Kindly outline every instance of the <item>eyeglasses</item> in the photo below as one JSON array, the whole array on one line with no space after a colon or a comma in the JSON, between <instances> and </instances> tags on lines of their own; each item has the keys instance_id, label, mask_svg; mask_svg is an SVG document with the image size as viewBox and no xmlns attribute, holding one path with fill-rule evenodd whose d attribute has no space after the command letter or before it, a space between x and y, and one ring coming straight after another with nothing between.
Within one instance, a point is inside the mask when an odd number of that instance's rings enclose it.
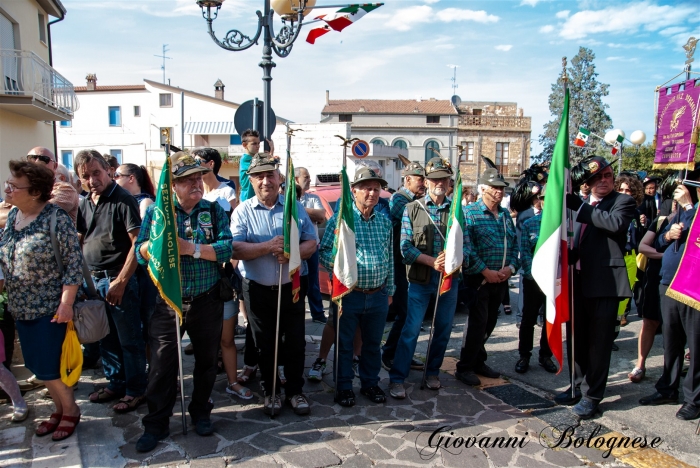
<instances>
[{"instance_id":1,"label":"eyeglasses","mask_svg":"<svg viewBox=\"0 0 700 468\"><path fill-rule=\"evenodd\" d=\"M193 239L194 235L193 236L193 231L191 227L191 221L189 217L187 217L184 222L185 230L185 236L189 239Z\"/></svg>"},{"instance_id":2,"label":"eyeglasses","mask_svg":"<svg viewBox=\"0 0 700 468\"><path fill-rule=\"evenodd\" d=\"M115 180L121 177L128 177L132 174L120 174L119 172L115 172L113 176L113 180L114 178Z\"/></svg>"},{"instance_id":3,"label":"eyeglasses","mask_svg":"<svg viewBox=\"0 0 700 468\"><path fill-rule=\"evenodd\" d=\"M9 190L9 192L15 192L16 190L23 189L28 189L32 187L19 187L15 185L12 183L6 181L4 184L6 190Z\"/></svg>"},{"instance_id":4,"label":"eyeglasses","mask_svg":"<svg viewBox=\"0 0 700 468\"><path fill-rule=\"evenodd\" d=\"M30 161L34 161L38 160L44 163L44 164L48 164L53 161L50 157L43 155L27 155L27 159Z\"/></svg>"}]
</instances>

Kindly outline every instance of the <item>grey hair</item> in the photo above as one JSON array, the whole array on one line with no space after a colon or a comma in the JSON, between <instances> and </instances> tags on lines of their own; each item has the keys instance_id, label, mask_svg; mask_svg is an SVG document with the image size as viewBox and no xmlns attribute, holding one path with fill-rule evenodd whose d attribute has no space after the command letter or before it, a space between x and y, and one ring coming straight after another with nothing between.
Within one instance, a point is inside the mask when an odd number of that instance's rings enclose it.
<instances>
[{"instance_id":1,"label":"grey hair","mask_svg":"<svg viewBox=\"0 0 700 468\"><path fill-rule=\"evenodd\" d=\"M72 178L70 173L67 168L63 164L57 163L56 167L56 171L57 176L62 176L64 182L72 183Z\"/></svg>"},{"instance_id":2,"label":"grey hair","mask_svg":"<svg viewBox=\"0 0 700 468\"><path fill-rule=\"evenodd\" d=\"M98 163L104 170L109 171L110 167L109 163L104 158L99 152L93 149L88 149L86 150L81 150L76 156L74 160L74 169L76 174L80 176L79 172L82 167L93 161L97 161Z\"/></svg>"},{"instance_id":3,"label":"grey hair","mask_svg":"<svg viewBox=\"0 0 700 468\"><path fill-rule=\"evenodd\" d=\"M307 172L308 174L308 170L304 167L295 167L294 172L295 179L301 176L301 170L303 170Z\"/></svg>"},{"instance_id":4,"label":"grey hair","mask_svg":"<svg viewBox=\"0 0 700 468\"><path fill-rule=\"evenodd\" d=\"M488 189L489 186L485 184L479 184L478 187L478 192L479 196L483 196L484 192Z\"/></svg>"}]
</instances>

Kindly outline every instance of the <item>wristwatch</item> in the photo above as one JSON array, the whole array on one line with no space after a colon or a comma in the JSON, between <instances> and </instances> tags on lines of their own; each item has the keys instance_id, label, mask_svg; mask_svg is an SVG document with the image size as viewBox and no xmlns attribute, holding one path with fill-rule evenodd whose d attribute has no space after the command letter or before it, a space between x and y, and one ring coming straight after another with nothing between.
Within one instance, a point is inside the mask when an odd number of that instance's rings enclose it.
<instances>
[{"instance_id":1,"label":"wristwatch","mask_svg":"<svg viewBox=\"0 0 700 468\"><path fill-rule=\"evenodd\" d=\"M512 264L508 266L510 267L509 268L511 272L511 276L515 275L516 274L516 270L514 266Z\"/></svg>"},{"instance_id":2,"label":"wristwatch","mask_svg":"<svg viewBox=\"0 0 700 468\"><path fill-rule=\"evenodd\" d=\"M693 204L691 203L687 203L689 204L684 205L683 209L687 211L692 209L693 208Z\"/></svg>"},{"instance_id":3,"label":"wristwatch","mask_svg":"<svg viewBox=\"0 0 700 468\"><path fill-rule=\"evenodd\" d=\"M195 250L193 254L193 258L195 259L199 259L201 256L200 248L200 244L195 244Z\"/></svg>"}]
</instances>

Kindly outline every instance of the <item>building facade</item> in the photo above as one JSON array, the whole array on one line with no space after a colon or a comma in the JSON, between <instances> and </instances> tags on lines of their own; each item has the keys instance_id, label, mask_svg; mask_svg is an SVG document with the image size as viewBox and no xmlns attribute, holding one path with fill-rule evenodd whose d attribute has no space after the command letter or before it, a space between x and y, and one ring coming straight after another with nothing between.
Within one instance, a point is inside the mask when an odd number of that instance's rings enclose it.
<instances>
[{"instance_id":1,"label":"building facade","mask_svg":"<svg viewBox=\"0 0 700 468\"><path fill-rule=\"evenodd\" d=\"M42 146L55 150L54 123L61 120L70 121L78 105L72 83L59 74L51 65L51 43L50 26L64 18L66 10L59 0L13 0L0 2L0 103L0 177L6 178L8 174L8 164L10 160L23 158L32 147Z\"/></svg>"}]
</instances>

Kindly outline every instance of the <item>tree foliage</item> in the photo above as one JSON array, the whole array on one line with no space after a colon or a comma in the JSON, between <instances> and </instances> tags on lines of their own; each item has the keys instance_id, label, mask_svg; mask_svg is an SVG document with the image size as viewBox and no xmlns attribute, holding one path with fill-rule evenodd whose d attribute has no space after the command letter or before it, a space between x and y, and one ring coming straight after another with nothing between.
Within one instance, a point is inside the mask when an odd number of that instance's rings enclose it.
<instances>
[{"instance_id":1,"label":"tree foliage","mask_svg":"<svg viewBox=\"0 0 700 468\"><path fill-rule=\"evenodd\" d=\"M633 145L626 145L623 147L622 158L622 170L637 171L635 172L643 171L649 174L654 173L658 175L662 174L665 171L652 171L652 168L655 155L655 150L651 143L648 143L637 147Z\"/></svg>"},{"instance_id":2,"label":"tree foliage","mask_svg":"<svg viewBox=\"0 0 700 468\"><path fill-rule=\"evenodd\" d=\"M577 55L571 60L567 70L570 97L569 116L569 127L570 143L572 143L578 132L579 127L583 127L602 137L608 129L612 128L612 120L606 112L608 105L603 102L603 98L609 94L609 85L598 81L594 62L595 56L592 50L581 46ZM549 106L553 119L544 126L544 133L540 135L539 142L544 147L537 159L541 161L549 161L552 156L564 103L564 82L561 75L551 87L552 91L549 97ZM590 134L586 147L580 148L571 144L570 151L572 163L576 163L584 157L595 154L604 155L609 155L609 147L601 140Z\"/></svg>"}]
</instances>

